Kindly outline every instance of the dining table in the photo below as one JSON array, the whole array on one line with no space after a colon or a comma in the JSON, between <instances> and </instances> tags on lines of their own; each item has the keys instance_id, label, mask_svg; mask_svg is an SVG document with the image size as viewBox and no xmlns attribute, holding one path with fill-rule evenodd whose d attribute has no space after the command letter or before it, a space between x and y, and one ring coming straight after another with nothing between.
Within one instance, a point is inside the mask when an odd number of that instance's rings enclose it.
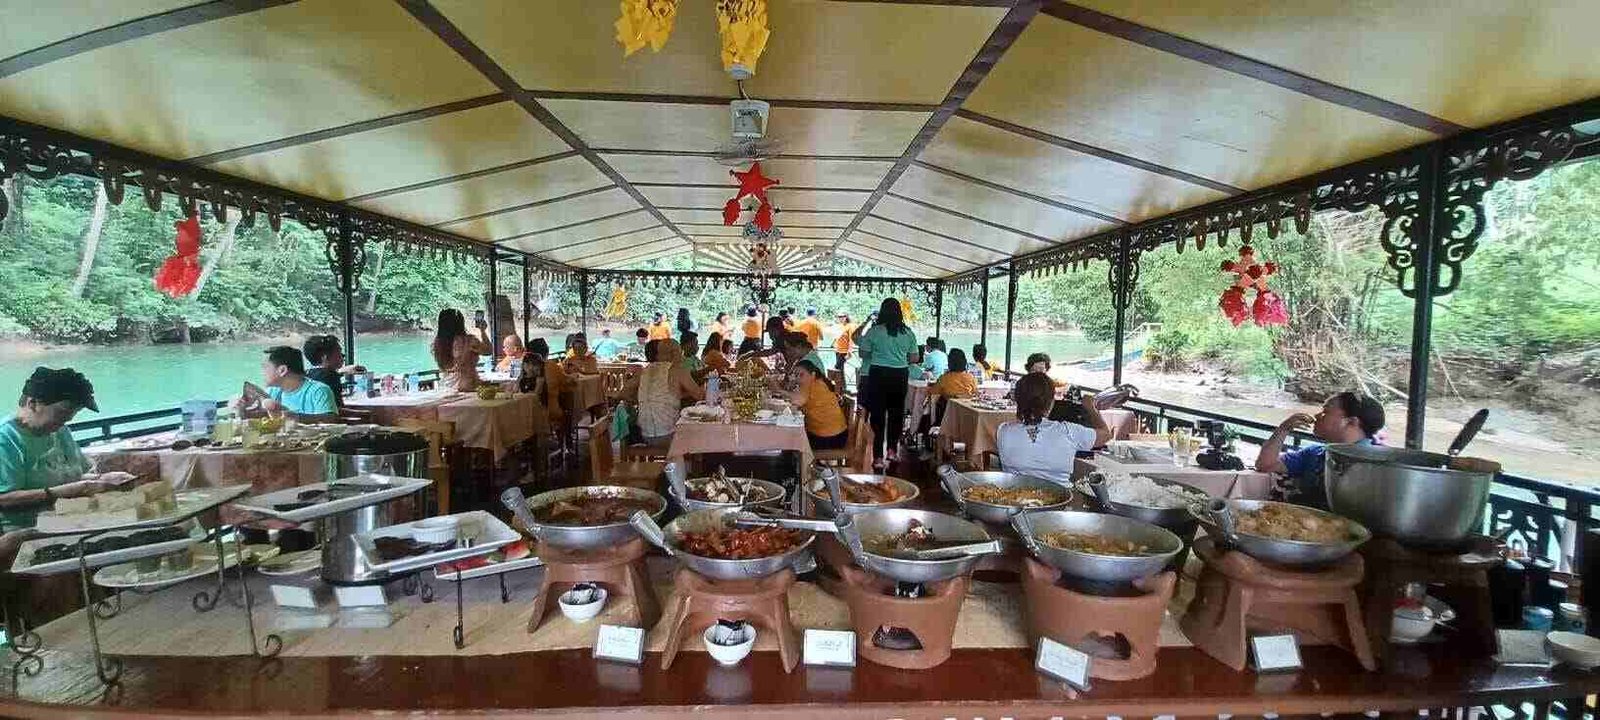
<instances>
[{"instance_id":1,"label":"dining table","mask_svg":"<svg viewBox=\"0 0 1600 720\"><path fill-rule=\"evenodd\" d=\"M607 403L607 397L605 381L605 376L601 374L579 374L568 376L568 387L567 391L571 397L571 407L578 411L590 411L591 416L595 416L595 408L603 408Z\"/></svg>"},{"instance_id":2,"label":"dining table","mask_svg":"<svg viewBox=\"0 0 1600 720\"><path fill-rule=\"evenodd\" d=\"M344 400L347 407L371 411L375 421L388 425L400 425L404 419L416 419L428 422L449 422L455 424L455 439L464 446L489 451L497 462L510 448L532 436L535 430L535 415L543 411L534 394L524 393L501 394L492 399L484 399L475 394L461 393L445 389L437 389L371 397L354 396Z\"/></svg>"},{"instance_id":3,"label":"dining table","mask_svg":"<svg viewBox=\"0 0 1600 720\"><path fill-rule=\"evenodd\" d=\"M1174 480L1193 486L1208 493L1213 497L1225 498L1266 499L1273 488L1273 475L1251 469L1233 470L1211 470L1188 464L1181 466L1174 464L1170 450L1162 462L1149 462L1150 457L1137 455L1127 460L1119 460L1106 451L1099 451L1092 458L1078 457L1074 471L1074 477L1081 477L1095 471L1144 476L1160 480Z\"/></svg>"},{"instance_id":4,"label":"dining table","mask_svg":"<svg viewBox=\"0 0 1600 720\"><path fill-rule=\"evenodd\" d=\"M725 418L721 421L705 422L684 416L676 425L667 453L668 460L683 463L688 455L718 453L745 454L775 451L794 451L800 454L801 468L810 468L815 458L803 424L781 424L775 421L744 422Z\"/></svg>"},{"instance_id":5,"label":"dining table","mask_svg":"<svg viewBox=\"0 0 1600 720\"><path fill-rule=\"evenodd\" d=\"M1001 424L1016 419L1015 405L991 400L967 399L957 399L948 402L940 427L941 452L947 452L956 443L964 443L966 450L966 455L974 465L987 466L984 460L986 453L997 453L997 431Z\"/></svg>"}]
</instances>

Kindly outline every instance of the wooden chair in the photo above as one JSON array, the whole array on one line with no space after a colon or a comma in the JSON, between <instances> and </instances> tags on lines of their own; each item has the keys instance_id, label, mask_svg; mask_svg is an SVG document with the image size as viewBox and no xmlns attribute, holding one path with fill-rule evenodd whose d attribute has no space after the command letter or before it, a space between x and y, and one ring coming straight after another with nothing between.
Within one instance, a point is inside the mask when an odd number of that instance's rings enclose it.
<instances>
[{"instance_id":1,"label":"wooden chair","mask_svg":"<svg viewBox=\"0 0 1600 720\"><path fill-rule=\"evenodd\" d=\"M398 422L400 427L423 436L429 442L429 477L433 481L438 514L445 515L450 514L451 496L451 470L446 449L455 443L455 430L454 423L441 421L432 421L415 418L400 418Z\"/></svg>"},{"instance_id":2,"label":"wooden chair","mask_svg":"<svg viewBox=\"0 0 1600 720\"><path fill-rule=\"evenodd\" d=\"M617 464L613 458L611 425L612 415L607 413L591 426L588 443L588 453L591 465L590 485L619 485L655 491L665 468L665 462L625 460Z\"/></svg>"}]
</instances>

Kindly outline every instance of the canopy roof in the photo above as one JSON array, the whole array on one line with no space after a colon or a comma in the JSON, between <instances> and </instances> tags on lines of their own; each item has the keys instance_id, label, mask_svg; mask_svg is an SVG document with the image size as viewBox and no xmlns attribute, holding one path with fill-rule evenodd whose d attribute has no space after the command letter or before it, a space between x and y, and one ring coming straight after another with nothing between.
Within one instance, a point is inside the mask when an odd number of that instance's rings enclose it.
<instances>
[{"instance_id":1,"label":"canopy roof","mask_svg":"<svg viewBox=\"0 0 1600 720\"><path fill-rule=\"evenodd\" d=\"M1081 0L1077 2L771 2L769 45L746 92L774 104L768 135L783 141L782 155L764 163L788 247L778 257L785 273L825 268L828 250L923 277L940 277L1463 131L1600 95L1593 31L1600 23L1600 3L1584 0L1416 2L1412 0ZM728 101L739 93L721 66L712 0L683 0L667 47L624 59L613 33L619 5L601 0L117 0L0 1L0 114L425 225L582 268L617 267L693 251L704 269L736 269L745 256L719 213L735 184L712 154L728 137Z\"/></svg>"}]
</instances>

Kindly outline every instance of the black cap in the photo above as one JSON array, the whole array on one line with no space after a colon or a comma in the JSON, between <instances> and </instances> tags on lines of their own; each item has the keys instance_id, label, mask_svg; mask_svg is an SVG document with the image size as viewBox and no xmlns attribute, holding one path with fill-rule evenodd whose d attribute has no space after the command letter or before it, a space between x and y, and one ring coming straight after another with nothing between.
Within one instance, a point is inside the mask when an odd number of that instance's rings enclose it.
<instances>
[{"instance_id":1,"label":"black cap","mask_svg":"<svg viewBox=\"0 0 1600 720\"><path fill-rule=\"evenodd\" d=\"M98 407L93 395L93 387L89 380L83 375L70 368L58 369L38 367L25 383L22 393L24 397L46 404L52 404L65 400L71 400L81 407L98 412Z\"/></svg>"}]
</instances>

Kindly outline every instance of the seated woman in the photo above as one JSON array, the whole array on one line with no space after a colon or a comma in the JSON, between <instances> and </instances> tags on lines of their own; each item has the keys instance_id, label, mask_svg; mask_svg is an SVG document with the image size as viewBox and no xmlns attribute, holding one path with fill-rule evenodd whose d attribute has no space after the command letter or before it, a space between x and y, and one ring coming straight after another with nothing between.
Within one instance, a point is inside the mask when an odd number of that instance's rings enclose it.
<instances>
[{"instance_id":1,"label":"seated woman","mask_svg":"<svg viewBox=\"0 0 1600 720\"><path fill-rule=\"evenodd\" d=\"M1055 388L1063 388L1069 385L1066 381L1058 380L1049 375L1052 365L1050 356L1046 353L1038 352L1029 355L1025 364L1025 372L1030 373L1038 373L1049 377Z\"/></svg>"},{"instance_id":2,"label":"seated woman","mask_svg":"<svg viewBox=\"0 0 1600 720\"><path fill-rule=\"evenodd\" d=\"M1255 465L1257 471L1284 475L1283 481L1277 484L1272 495L1274 499L1328 510L1324 474L1325 445L1316 445L1284 451L1284 442L1292 431L1310 427L1317 438L1327 443L1375 444L1375 436L1385 425L1385 416L1382 406L1373 398L1347 390L1331 397L1325 403L1321 412L1314 417L1304 413L1295 413L1281 423L1262 446Z\"/></svg>"},{"instance_id":3,"label":"seated woman","mask_svg":"<svg viewBox=\"0 0 1600 720\"><path fill-rule=\"evenodd\" d=\"M801 410L804 416L807 435L813 450L845 448L848 440L847 425L837 392L820 366L810 359L804 359L797 363L798 388L790 395L790 402Z\"/></svg>"},{"instance_id":4,"label":"seated woman","mask_svg":"<svg viewBox=\"0 0 1600 720\"><path fill-rule=\"evenodd\" d=\"M50 509L56 499L82 497L99 493L133 479L133 475L123 472L95 473L66 426L77 412L85 408L98 412L91 383L81 374L69 368L53 369L38 367L24 384L15 414L0 423L0 526L7 533L34 527L38 512ZM0 557L4 557L8 548L0 548Z\"/></svg>"},{"instance_id":5,"label":"seated woman","mask_svg":"<svg viewBox=\"0 0 1600 720\"><path fill-rule=\"evenodd\" d=\"M590 374L599 374L598 361L594 354L589 351L585 334L579 331L568 336L565 358L562 363L562 369L566 375Z\"/></svg>"},{"instance_id":6,"label":"seated woman","mask_svg":"<svg viewBox=\"0 0 1600 720\"><path fill-rule=\"evenodd\" d=\"M630 380L622 392L623 397L634 402L637 408L638 423L646 444L661 444L671 437L685 401L699 401L704 399L704 388L696 383L681 363L682 353L678 343L671 340L657 340L648 342L645 349L648 365Z\"/></svg>"},{"instance_id":7,"label":"seated woman","mask_svg":"<svg viewBox=\"0 0 1600 720\"><path fill-rule=\"evenodd\" d=\"M1091 426L1060 422L1048 419L1055 397L1055 388L1050 378L1042 373L1029 373L1017 382L1013 391L1017 407L1017 421L1003 423L997 430L996 445L1003 468L1007 471L1040 477L1064 484L1070 484L1077 452L1086 452L1111 440L1112 432L1094 406L1092 396L1085 396L1084 410Z\"/></svg>"},{"instance_id":8,"label":"seated woman","mask_svg":"<svg viewBox=\"0 0 1600 720\"><path fill-rule=\"evenodd\" d=\"M549 357L551 351L545 338L536 338L528 345L528 355L538 358L542 366L542 374L545 391L540 399L545 405L548 419L552 425L560 425L566 414L562 402L568 381L561 362Z\"/></svg>"},{"instance_id":9,"label":"seated woman","mask_svg":"<svg viewBox=\"0 0 1600 720\"><path fill-rule=\"evenodd\" d=\"M948 352L948 369L927 389L928 397L935 399L931 423L921 424L925 429L940 425L949 400L976 397L978 393L978 381L969 370L965 353L958 348ZM916 410L921 413L921 407Z\"/></svg>"},{"instance_id":10,"label":"seated woman","mask_svg":"<svg viewBox=\"0 0 1600 720\"><path fill-rule=\"evenodd\" d=\"M701 360L705 367L716 372L720 375L725 376L732 372L733 367L722 349L725 343L722 334L713 332L708 338L703 352L701 356Z\"/></svg>"},{"instance_id":11,"label":"seated woman","mask_svg":"<svg viewBox=\"0 0 1600 720\"><path fill-rule=\"evenodd\" d=\"M980 342L972 347L971 356L972 362L970 366L973 374L980 382L994 379L1001 374L998 366L990 363L987 359L987 347Z\"/></svg>"}]
</instances>

